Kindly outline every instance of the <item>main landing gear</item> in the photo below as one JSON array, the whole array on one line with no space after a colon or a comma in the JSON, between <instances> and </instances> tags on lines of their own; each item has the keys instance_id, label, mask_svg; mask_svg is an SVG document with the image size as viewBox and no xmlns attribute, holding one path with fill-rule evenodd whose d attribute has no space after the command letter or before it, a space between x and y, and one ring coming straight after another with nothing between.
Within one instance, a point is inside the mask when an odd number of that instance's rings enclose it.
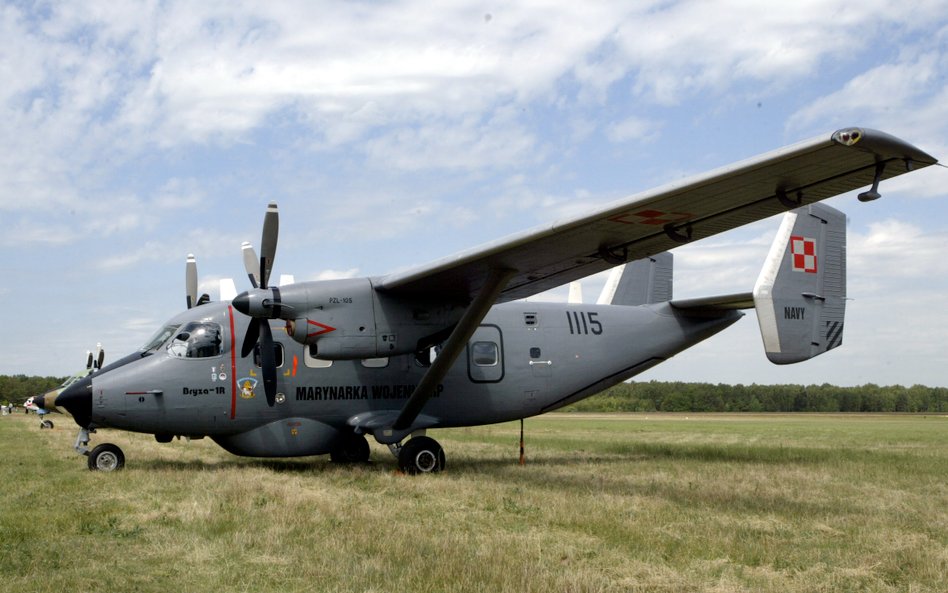
<instances>
[{"instance_id":1,"label":"main landing gear","mask_svg":"<svg viewBox=\"0 0 948 593\"><path fill-rule=\"evenodd\" d=\"M90 451L88 448L90 437L90 433L94 433L95 429L80 428L74 448L79 454L88 456L88 470L109 472L119 470L123 468L125 464L125 457L123 452L118 446L111 443L104 443L97 446Z\"/></svg>"},{"instance_id":2,"label":"main landing gear","mask_svg":"<svg viewBox=\"0 0 948 593\"><path fill-rule=\"evenodd\" d=\"M424 435L424 431L418 431L408 440L401 444L389 444L389 449L398 461L398 465L401 471L410 475L440 472L445 468L445 456L443 448L437 441ZM364 435L353 432L349 432L340 436L333 445L330 451L330 460L335 463L346 464L361 463L368 462L370 455L370 449L368 441Z\"/></svg>"},{"instance_id":3,"label":"main landing gear","mask_svg":"<svg viewBox=\"0 0 948 593\"><path fill-rule=\"evenodd\" d=\"M368 461L370 456L370 449L369 444L364 435L349 432L337 439L330 451L330 460L335 463L345 464L364 463Z\"/></svg>"},{"instance_id":4,"label":"main landing gear","mask_svg":"<svg viewBox=\"0 0 948 593\"><path fill-rule=\"evenodd\" d=\"M390 447L392 453L396 455L400 469L407 474L412 475L423 473L433 473L442 471L445 466L445 456L442 446L435 440L426 436L415 436L399 447Z\"/></svg>"}]
</instances>

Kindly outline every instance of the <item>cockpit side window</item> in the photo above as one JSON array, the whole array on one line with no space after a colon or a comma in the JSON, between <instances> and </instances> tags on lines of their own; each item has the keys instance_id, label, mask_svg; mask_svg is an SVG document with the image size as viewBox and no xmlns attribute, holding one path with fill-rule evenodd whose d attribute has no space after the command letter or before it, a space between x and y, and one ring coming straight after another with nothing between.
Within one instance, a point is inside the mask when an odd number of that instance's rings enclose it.
<instances>
[{"instance_id":1,"label":"cockpit side window","mask_svg":"<svg viewBox=\"0 0 948 593\"><path fill-rule=\"evenodd\" d=\"M161 328L142 346L141 351L147 353L157 351L178 329L179 325L169 325Z\"/></svg>"},{"instance_id":2,"label":"cockpit side window","mask_svg":"<svg viewBox=\"0 0 948 593\"><path fill-rule=\"evenodd\" d=\"M191 322L181 327L166 348L170 356L182 358L206 358L220 356L222 348L221 329L220 324L205 322Z\"/></svg>"}]
</instances>

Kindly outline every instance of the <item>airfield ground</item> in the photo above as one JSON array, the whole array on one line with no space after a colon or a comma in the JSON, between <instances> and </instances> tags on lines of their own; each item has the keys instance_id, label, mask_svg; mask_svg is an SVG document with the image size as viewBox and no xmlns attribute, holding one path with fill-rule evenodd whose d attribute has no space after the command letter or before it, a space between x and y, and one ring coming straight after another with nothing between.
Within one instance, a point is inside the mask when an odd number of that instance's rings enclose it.
<instances>
[{"instance_id":1,"label":"airfield ground","mask_svg":"<svg viewBox=\"0 0 948 593\"><path fill-rule=\"evenodd\" d=\"M11 592L383 591L388 592L464 591L571 592L598 591L667 592L710 591L945 592L948 588L948 417L875 415L551 415L526 421L527 464L518 466L518 423L433 432L447 450L448 470L439 476L400 476L388 450L373 444L373 464L337 467L323 457L282 462L234 458L208 440L159 444L147 436L101 431L92 443L117 442L129 457L126 471L110 474L92 473L71 449L76 431L71 419L58 417L55 430L39 430L37 417L18 414L0 418L0 590Z\"/></svg>"}]
</instances>

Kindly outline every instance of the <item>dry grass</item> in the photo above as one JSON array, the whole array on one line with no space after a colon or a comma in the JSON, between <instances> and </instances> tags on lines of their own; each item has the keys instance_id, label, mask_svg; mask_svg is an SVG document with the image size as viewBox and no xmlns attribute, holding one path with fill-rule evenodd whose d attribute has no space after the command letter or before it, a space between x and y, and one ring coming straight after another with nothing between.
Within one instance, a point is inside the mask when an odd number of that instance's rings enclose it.
<instances>
[{"instance_id":1,"label":"dry grass","mask_svg":"<svg viewBox=\"0 0 948 593\"><path fill-rule=\"evenodd\" d=\"M159 445L146 436L106 432L95 435L93 443L116 442L129 458L126 472L93 474L71 450L75 430L64 420L52 431L39 431L34 417L17 416L0 418L0 448L8 453L0 474L0 586L5 591L642 591L889 591L944 592L948 557L948 418L901 416L699 416L693 415L551 416L527 421L527 466L517 466L517 424L434 432L449 454L447 472L437 476L406 477L398 474L388 450L373 444L373 464L338 468L323 458L283 461L248 460L231 456L207 440Z\"/></svg>"}]
</instances>

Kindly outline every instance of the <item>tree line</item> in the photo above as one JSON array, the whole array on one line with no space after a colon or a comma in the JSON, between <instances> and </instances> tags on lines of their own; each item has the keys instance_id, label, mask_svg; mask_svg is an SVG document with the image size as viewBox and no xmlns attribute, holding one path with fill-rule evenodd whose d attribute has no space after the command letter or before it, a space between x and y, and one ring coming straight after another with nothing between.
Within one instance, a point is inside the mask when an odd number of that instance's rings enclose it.
<instances>
[{"instance_id":1,"label":"tree line","mask_svg":"<svg viewBox=\"0 0 948 593\"><path fill-rule=\"evenodd\" d=\"M0 404L13 403L22 404L28 397L38 395L57 387L65 381L65 377L43 377L20 375L0 375Z\"/></svg>"},{"instance_id":2,"label":"tree line","mask_svg":"<svg viewBox=\"0 0 948 593\"><path fill-rule=\"evenodd\" d=\"M841 387L827 384L817 385L729 385L719 384L651 381L647 382L622 383L568 407L568 411L599 412L885 412L938 413L948 412L948 388L917 385L909 387L868 384L855 387Z\"/></svg>"},{"instance_id":3,"label":"tree line","mask_svg":"<svg viewBox=\"0 0 948 593\"><path fill-rule=\"evenodd\" d=\"M868 384L856 387L840 387L827 384L817 385L728 385L720 384L652 381L648 382L620 383L601 393L569 406L567 411L600 412L887 412L948 413L948 388L917 385L909 387ZM31 396L43 393L61 384L66 378L14 375L0 375L0 403L21 403Z\"/></svg>"}]
</instances>

